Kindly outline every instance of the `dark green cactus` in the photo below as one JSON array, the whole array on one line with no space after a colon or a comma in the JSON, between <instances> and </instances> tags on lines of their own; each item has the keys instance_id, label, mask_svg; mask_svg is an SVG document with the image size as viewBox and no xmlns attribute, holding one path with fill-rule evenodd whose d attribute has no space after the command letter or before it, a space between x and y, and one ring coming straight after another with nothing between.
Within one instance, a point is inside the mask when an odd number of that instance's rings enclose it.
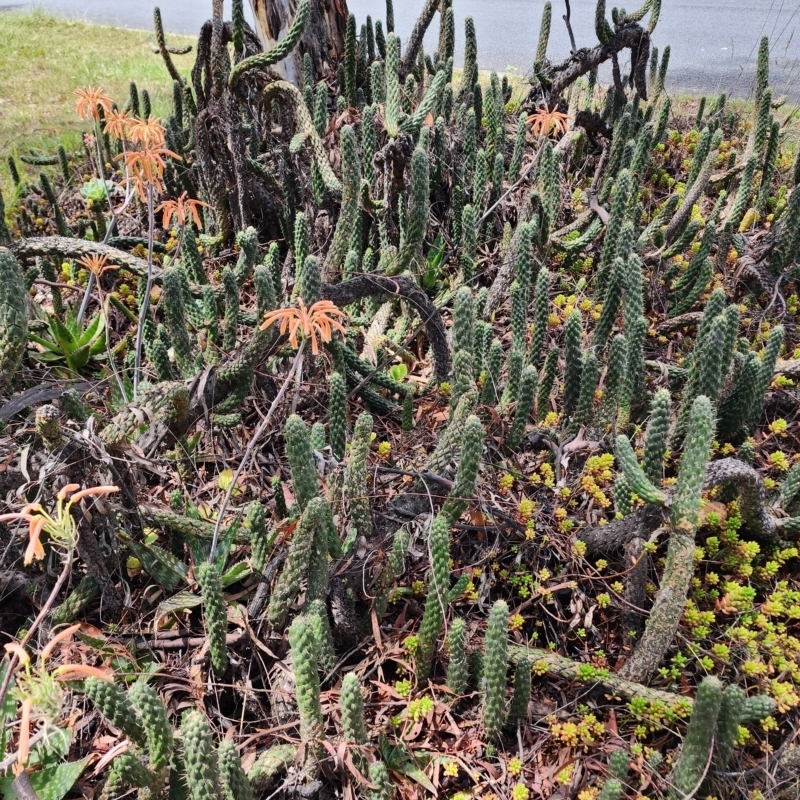
<instances>
[{"instance_id":1,"label":"dark green cactus","mask_svg":"<svg viewBox=\"0 0 800 800\"><path fill-rule=\"evenodd\" d=\"M624 473L621 472L616 475L614 486L614 491L615 511L623 518L632 512L632 505L631 488L626 479Z\"/></svg>"},{"instance_id":2,"label":"dark green cactus","mask_svg":"<svg viewBox=\"0 0 800 800\"><path fill-rule=\"evenodd\" d=\"M490 611L484 647L484 693L482 715L487 739L494 740L500 736L505 720L505 700L507 684L508 656L508 620L509 612L507 603L502 600L497 600Z\"/></svg>"},{"instance_id":3,"label":"dark green cactus","mask_svg":"<svg viewBox=\"0 0 800 800\"><path fill-rule=\"evenodd\" d=\"M147 747L150 765L154 770L159 771L168 765L172 756L173 748L173 737L172 728L168 718L166 706L156 691L142 680L137 680L129 689L128 696L134 708L138 714L147 739Z\"/></svg>"},{"instance_id":4,"label":"dark green cactus","mask_svg":"<svg viewBox=\"0 0 800 800\"><path fill-rule=\"evenodd\" d=\"M518 721L528 719L528 707L531 695L531 662L526 658L519 658L515 664L514 679L512 699L509 709L507 722L509 726L516 725Z\"/></svg>"},{"instance_id":5,"label":"dark green cactus","mask_svg":"<svg viewBox=\"0 0 800 800\"><path fill-rule=\"evenodd\" d=\"M336 273L341 267L348 250L353 229L356 225L360 212L360 196L361 174L356 134L351 125L345 125L340 131L340 142L342 165L342 203L332 242L325 263L325 270L328 275Z\"/></svg>"},{"instance_id":6,"label":"dark green cactus","mask_svg":"<svg viewBox=\"0 0 800 800\"><path fill-rule=\"evenodd\" d=\"M605 418L611 418L616 412L627 366L627 341L625 335L618 334L612 339L607 362L607 371L604 379L603 396L601 406L601 415Z\"/></svg>"},{"instance_id":7,"label":"dark green cactus","mask_svg":"<svg viewBox=\"0 0 800 800\"><path fill-rule=\"evenodd\" d=\"M297 505L300 511L304 511L309 502L314 498L318 496L317 475L313 452L311 448L308 431L304 422L298 415L291 415L287 421L285 430L286 446L286 451L290 466Z\"/></svg>"},{"instance_id":8,"label":"dark green cactus","mask_svg":"<svg viewBox=\"0 0 800 800\"><path fill-rule=\"evenodd\" d=\"M463 695L467 687L469 676L469 670L466 649L466 624L462 618L455 618L451 624L448 636L449 659L446 679L447 685L456 696Z\"/></svg>"},{"instance_id":9,"label":"dark green cactus","mask_svg":"<svg viewBox=\"0 0 800 800\"><path fill-rule=\"evenodd\" d=\"M212 734L204 715L195 710L184 713L181 724L181 734L185 767L185 780L191 800L219 800L221 792L218 776Z\"/></svg>"},{"instance_id":10,"label":"dark green cactus","mask_svg":"<svg viewBox=\"0 0 800 800\"><path fill-rule=\"evenodd\" d=\"M603 246L596 273L597 290L604 292L614 258L617 252L619 242L618 238L627 214L632 191L633 177L628 169L620 172L614 185L614 195L612 201L608 224L605 233ZM615 129L614 140L615 144L617 133Z\"/></svg>"},{"instance_id":11,"label":"dark green cactus","mask_svg":"<svg viewBox=\"0 0 800 800\"><path fill-rule=\"evenodd\" d=\"M537 421L543 420L549 411L549 400L556 378L559 351L557 347L553 347L548 352L545 362L542 379L539 384L539 388L537 400Z\"/></svg>"},{"instance_id":12,"label":"dark green cactus","mask_svg":"<svg viewBox=\"0 0 800 800\"><path fill-rule=\"evenodd\" d=\"M678 800L685 797L695 790L701 782L709 761L722 700L723 688L722 683L716 677L710 676L703 679L698 688L689 725L680 756L672 772L668 797L672 800Z\"/></svg>"},{"instance_id":13,"label":"dark green cactus","mask_svg":"<svg viewBox=\"0 0 800 800\"><path fill-rule=\"evenodd\" d=\"M386 45L386 96L385 123L387 134L391 139L395 139L399 132L400 112L401 108L400 104L401 96L399 79L400 61L400 39L390 30Z\"/></svg>"},{"instance_id":14,"label":"dark green cactus","mask_svg":"<svg viewBox=\"0 0 800 800\"><path fill-rule=\"evenodd\" d=\"M497 402L499 396L500 380L500 376L503 356L502 343L496 339L491 342L488 354L486 358L486 366L481 396L481 404L494 406Z\"/></svg>"},{"instance_id":15,"label":"dark green cactus","mask_svg":"<svg viewBox=\"0 0 800 800\"><path fill-rule=\"evenodd\" d=\"M227 622L227 615L220 576L214 564L204 562L197 567L196 575L202 594L206 631L209 641L212 665L217 675L222 675L228 667L228 661L226 640Z\"/></svg>"},{"instance_id":16,"label":"dark green cactus","mask_svg":"<svg viewBox=\"0 0 800 800\"><path fill-rule=\"evenodd\" d=\"M346 414L347 392L345 379L338 371L331 374L329 400L329 423L331 447L334 457L341 461L344 457L346 442Z\"/></svg>"},{"instance_id":17,"label":"dark green cactus","mask_svg":"<svg viewBox=\"0 0 800 800\"><path fill-rule=\"evenodd\" d=\"M654 486L660 487L663 477L663 463L667 447L670 421L671 401L669 392L665 389L659 389L653 398L650 422L648 426L644 445L643 470L648 479Z\"/></svg>"},{"instance_id":18,"label":"dark green cactus","mask_svg":"<svg viewBox=\"0 0 800 800\"><path fill-rule=\"evenodd\" d=\"M388 769L382 761L378 760L370 764L369 771L370 782L376 788L368 793L371 800L392 800L394 793L394 787ZM391 0L386 1L391 3Z\"/></svg>"},{"instance_id":19,"label":"dark green cactus","mask_svg":"<svg viewBox=\"0 0 800 800\"><path fill-rule=\"evenodd\" d=\"M260 323L266 313L273 310L277 307L277 302L273 279L268 268L263 265L258 265L254 271L254 286L256 294L257 308L257 322Z\"/></svg>"},{"instance_id":20,"label":"dark green cactus","mask_svg":"<svg viewBox=\"0 0 800 800\"><path fill-rule=\"evenodd\" d=\"M335 667L337 660L331 627L326 604L320 597L309 603L304 615L310 625L316 645L316 655L319 666L324 672L328 672Z\"/></svg>"},{"instance_id":21,"label":"dark green cactus","mask_svg":"<svg viewBox=\"0 0 800 800\"><path fill-rule=\"evenodd\" d=\"M545 63L547 47L550 33L552 16L552 5L549 1L544 4L535 59L535 63L540 66Z\"/></svg>"},{"instance_id":22,"label":"dark green cactus","mask_svg":"<svg viewBox=\"0 0 800 800\"><path fill-rule=\"evenodd\" d=\"M759 371L759 375L756 392L756 401L751 409L747 425L748 433L752 433L758 424L764 409L767 391L771 383L777 361L783 343L784 331L783 326L775 326L770 332L767 344L764 350Z\"/></svg>"},{"instance_id":23,"label":"dark green cactus","mask_svg":"<svg viewBox=\"0 0 800 800\"><path fill-rule=\"evenodd\" d=\"M306 257L301 269L297 287L297 293L303 300L306 306L310 307L322 299L322 282L320 266L320 260L315 256L310 255Z\"/></svg>"},{"instance_id":24,"label":"dark green cactus","mask_svg":"<svg viewBox=\"0 0 800 800\"><path fill-rule=\"evenodd\" d=\"M178 366L183 377L188 378L194 375L196 368L188 333L188 327L184 307L180 277L177 268L167 268L163 274L163 284L162 305L164 309L165 326L170 339Z\"/></svg>"},{"instance_id":25,"label":"dark green cactus","mask_svg":"<svg viewBox=\"0 0 800 800\"><path fill-rule=\"evenodd\" d=\"M87 573L54 611L52 619L54 625L59 625L71 622L76 619L99 593L99 584L94 576Z\"/></svg>"},{"instance_id":26,"label":"dark green cactus","mask_svg":"<svg viewBox=\"0 0 800 800\"><path fill-rule=\"evenodd\" d=\"M576 309L569 316L565 325L565 349L566 367L564 381L564 393L563 412L566 417L571 416L577 407L581 391L581 376L583 367L582 318L580 311Z\"/></svg>"},{"instance_id":27,"label":"dark green cactus","mask_svg":"<svg viewBox=\"0 0 800 800\"><path fill-rule=\"evenodd\" d=\"M225 303L225 312L223 332L223 348L229 351L235 349L238 327L239 305L239 287L234 272L229 267L225 267L222 274Z\"/></svg>"},{"instance_id":28,"label":"dark green cactus","mask_svg":"<svg viewBox=\"0 0 800 800\"><path fill-rule=\"evenodd\" d=\"M87 678L84 684L85 691L94 705L113 726L119 729L129 737L133 742L141 747L146 747L147 739L144 729L134 710L127 693L116 684L93 678Z\"/></svg>"},{"instance_id":29,"label":"dark green cactus","mask_svg":"<svg viewBox=\"0 0 800 800\"><path fill-rule=\"evenodd\" d=\"M411 164L411 186L408 200L407 221L405 236L398 253L396 264L389 270L387 274L395 274L403 272L409 267L416 256L424 237L428 219L430 186L429 185L429 163L427 153L418 146L413 153Z\"/></svg>"},{"instance_id":30,"label":"dark green cactus","mask_svg":"<svg viewBox=\"0 0 800 800\"><path fill-rule=\"evenodd\" d=\"M349 505L351 522L360 536L370 537L372 533L372 519L367 481L367 468L366 463L372 436L373 422L372 416L367 412L363 412L356 420L345 476L345 494Z\"/></svg>"},{"instance_id":31,"label":"dark green cactus","mask_svg":"<svg viewBox=\"0 0 800 800\"><path fill-rule=\"evenodd\" d=\"M364 706L360 682L357 675L351 672L346 674L342 680L340 699L341 707L343 735L346 741L362 745L367 743L367 732L364 714Z\"/></svg>"},{"instance_id":32,"label":"dark green cactus","mask_svg":"<svg viewBox=\"0 0 800 800\"><path fill-rule=\"evenodd\" d=\"M241 760L237 752L236 747L232 740L226 738L221 741L218 748L218 762L220 783L226 800L253 800L253 790L250 782L242 766Z\"/></svg>"},{"instance_id":33,"label":"dark green cactus","mask_svg":"<svg viewBox=\"0 0 800 800\"><path fill-rule=\"evenodd\" d=\"M474 387L473 375L474 371L474 362L471 352L467 350L460 350L455 353L453 360L453 378L451 388L451 395L450 399L451 413L456 409L461 396L472 391Z\"/></svg>"},{"instance_id":34,"label":"dark green cactus","mask_svg":"<svg viewBox=\"0 0 800 800\"><path fill-rule=\"evenodd\" d=\"M0 385L6 383L17 371L21 363L28 338L28 326L25 299L26 293L22 273L13 254L6 248L0 246L0 284L3 288L0 298L0 377Z\"/></svg>"},{"instance_id":35,"label":"dark green cactus","mask_svg":"<svg viewBox=\"0 0 800 800\"><path fill-rule=\"evenodd\" d=\"M267 529L265 512L262 503L254 501L247 506L245 513L245 525L250 533L251 563L254 573L258 574L262 573L269 557L270 538Z\"/></svg>"},{"instance_id":36,"label":"dark green cactus","mask_svg":"<svg viewBox=\"0 0 800 800\"><path fill-rule=\"evenodd\" d=\"M627 437L619 434L616 439L616 455L619 466L624 476L627 487L647 502L662 505L666 502L667 496L662 490L653 484L639 464L634 451Z\"/></svg>"},{"instance_id":37,"label":"dark green cactus","mask_svg":"<svg viewBox=\"0 0 800 800\"><path fill-rule=\"evenodd\" d=\"M483 451L483 428L478 416L470 416L465 422L463 431L461 451L456 480L453 485L447 501L442 508L442 514L449 516L453 523L461 516L474 494Z\"/></svg>"},{"instance_id":38,"label":"dark green cactus","mask_svg":"<svg viewBox=\"0 0 800 800\"><path fill-rule=\"evenodd\" d=\"M520 382L519 396L510 433L506 440L506 445L513 450L520 444L525 431L525 427L533 408L538 380L538 369L532 365L528 365L523 370Z\"/></svg>"},{"instance_id":39,"label":"dark green cactus","mask_svg":"<svg viewBox=\"0 0 800 800\"><path fill-rule=\"evenodd\" d=\"M474 301L471 289L467 286L462 286L456 293L453 310L453 349L454 353L464 350L474 353L475 327L475 314Z\"/></svg>"},{"instance_id":40,"label":"dark green cactus","mask_svg":"<svg viewBox=\"0 0 800 800\"><path fill-rule=\"evenodd\" d=\"M324 724L320 700L320 687L316 654L316 647L312 629L307 619L302 615L295 619L289 629L289 642L296 687L296 698L300 715L300 734L303 739L312 742L321 740L324 734Z\"/></svg>"},{"instance_id":41,"label":"dark green cactus","mask_svg":"<svg viewBox=\"0 0 800 800\"><path fill-rule=\"evenodd\" d=\"M521 169L527 132L527 116L522 113L519 117L512 156L507 173L507 181L512 184L518 180Z\"/></svg>"},{"instance_id":42,"label":"dark green cactus","mask_svg":"<svg viewBox=\"0 0 800 800\"><path fill-rule=\"evenodd\" d=\"M600 376L600 365L594 353L590 352L584 357L581 373L579 397L573 420L573 427L577 428L583 426L588 425L592 417L594 404L594 399Z\"/></svg>"},{"instance_id":43,"label":"dark green cactus","mask_svg":"<svg viewBox=\"0 0 800 800\"><path fill-rule=\"evenodd\" d=\"M601 315L597 322L593 335L592 344L596 347L604 347L614 325L622 298L627 271L627 261L618 255L613 264L610 275L606 284L606 288Z\"/></svg>"}]
</instances>

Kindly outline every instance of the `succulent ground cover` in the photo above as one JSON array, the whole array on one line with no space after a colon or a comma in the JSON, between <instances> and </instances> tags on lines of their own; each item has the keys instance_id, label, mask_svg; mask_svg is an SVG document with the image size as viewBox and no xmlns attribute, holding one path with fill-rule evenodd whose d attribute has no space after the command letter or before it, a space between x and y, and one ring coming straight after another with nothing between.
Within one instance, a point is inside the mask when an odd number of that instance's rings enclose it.
<instances>
[{"instance_id":1,"label":"succulent ground cover","mask_svg":"<svg viewBox=\"0 0 800 800\"><path fill-rule=\"evenodd\" d=\"M218 3L199 35L191 81L180 77L156 12L155 39L173 86L172 114L155 118L134 83L125 99L93 86L76 90L76 109L86 126L83 151L7 161L14 188L0 216L0 470L7 648L0 687L7 780L18 794L59 800L71 791L237 800L272 796L660 798L796 797L795 721L800 681L797 422L800 171L793 116L769 88L769 43L762 39L753 106L730 108L726 96L701 100L690 115L674 113L664 87L670 49L657 41L658 0L631 13L597 4L595 44L558 63L546 56L552 11L548 2L527 81L515 88L495 74L481 83L474 25L466 21L466 64L455 76L453 6L426 0L415 35L401 48L388 2L382 20L349 18L344 58L329 75L314 75L309 60L299 88L274 68L299 44L312 7L301 0L286 38L265 53L234 2L231 22ZM438 51L425 54L420 42L439 11ZM598 86L596 68L609 60L615 82Z\"/></svg>"}]
</instances>

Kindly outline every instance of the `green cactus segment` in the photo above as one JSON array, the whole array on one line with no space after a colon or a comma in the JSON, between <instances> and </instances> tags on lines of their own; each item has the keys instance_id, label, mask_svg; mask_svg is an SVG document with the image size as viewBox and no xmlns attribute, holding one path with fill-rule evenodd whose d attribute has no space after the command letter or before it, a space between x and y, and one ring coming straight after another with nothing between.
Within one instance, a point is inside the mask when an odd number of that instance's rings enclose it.
<instances>
[{"instance_id":1,"label":"green cactus segment","mask_svg":"<svg viewBox=\"0 0 800 800\"><path fill-rule=\"evenodd\" d=\"M231 71L228 80L230 86L234 87L246 72L256 69L263 69L283 61L292 51L299 42L311 16L312 0L300 0L291 25L284 38L277 44L265 52L245 58L235 65Z\"/></svg>"},{"instance_id":2,"label":"green cactus segment","mask_svg":"<svg viewBox=\"0 0 800 800\"><path fill-rule=\"evenodd\" d=\"M618 435L616 441L616 454L618 462L626 481L627 486L640 497L647 502L663 506L668 498L664 492L653 485L639 464L630 442L626 436Z\"/></svg>"},{"instance_id":3,"label":"green cactus segment","mask_svg":"<svg viewBox=\"0 0 800 800\"><path fill-rule=\"evenodd\" d=\"M523 371L520 382L519 397L511 430L505 444L513 450L519 445L525 432L525 427L533 408L538 380L538 370L534 365L528 365Z\"/></svg>"},{"instance_id":4,"label":"green cactus segment","mask_svg":"<svg viewBox=\"0 0 800 800\"><path fill-rule=\"evenodd\" d=\"M307 619L302 615L295 619L289 629L289 642L296 688L296 696L300 717L300 733L302 739L313 742L321 740L324 732L324 726L320 698L320 686L315 641L312 629Z\"/></svg>"},{"instance_id":5,"label":"green cactus segment","mask_svg":"<svg viewBox=\"0 0 800 800\"><path fill-rule=\"evenodd\" d=\"M581 373L581 382L579 398L572 425L579 427L589 424L592 416L595 393L598 385L600 374L599 362L593 352L588 352L584 358Z\"/></svg>"},{"instance_id":6,"label":"green cactus segment","mask_svg":"<svg viewBox=\"0 0 800 800\"><path fill-rule=\"evenodd\" d=\"M461 452L456 479L447 501L442 508L442 513L448 516L453 524L461 515L474 495L483 452L483 427L478 417L473 415L467 419L463 430Z\"/></svg>"},{"instance_id":7,"label":"green cactus segment","mask_svg":"<svg viewBox=\"0 0 800 800\"><path fill-rule=\"evenodd\" d=\"M71 622L77 618L100 592L99 583L93 575L87 573L58 607L53 614L52 620L54 625L59 625Z\"/></svg>"},{"instance_id":8,"label":"green cactus segment","mask_svg":"<svg viewBox=\"0 0 800 800\"><path fill-rule=\"evenodd\" d=\"M292 601L300 594L302 580L308 576L311 585L311 574L316 562L322 561L328 548L330 507L321 497L314 497L307 505L294 532L285 564L270 598L267 614L268 621L274 628L283 625L289 613ZM310 585L307 594L311 595L315 593ZM309 600L317 598L309 596ZM318 591L318 587L313 588Z\"/></svg>"},{"instance_id":9,"label":"green cactus segment","mask_svg":"<svg viewBox=\"0 0 800 800\"><path fill-rule=\"evenodd\" d=\"M395 789L388 770L383 761L378 760L369 765L369 773L370 783L376 788L368 794L370 800L392 800L395 793Z\"/></svg>"},{"instance_id":10,"label":"green cactus segment","mask_svg":"<svg viewBox=\"0 0 800 800\"><path fill-rule=\"evenodd\" d=\"M316 653L319 666L323 671L328 672L334 668L337 661L330 622L325 602L318 598L309 603L308 607L304 614L310 625L313 633L316 645Z\"/></svg>"},{"instance_id":11,"label":"green cactus segment","mask_svg":"<svg viewBox=\"0 0 800 800\"><path fill-rule=\"evenodd\" d=\"M766 400L766 394L771 382L784 337L784 327L776 326L771 331L761 359L756 394L756 400L750 412L747 427L748 433L752 433L758 424L763 413Z\"/></svg>"},{"instance_id":12,"label":"green cactus segment","mask_svg":"<svg viewBox=\"0 0 800 800\"><path fill-rule=\"evenodd\" d=\"M486 360L486 366L481 396L481 404L493 406L497 403L499 393L503 353L502 344L499 340L495 340L491 343Z\"/></svg>"},{"instance_id":13,"label":"green cactus segment","mask_svg":"<svg viewBox=\"0 0 800 800\"><path fill-rule=\"evenodd\" d=\"M165 325L181 373L184 378L191 378L195 372L195 362L189 337L179 272L176 268L169 268L164 271L163 278L163 286L162 305L164 309Z\"/></svg>"},{"instance_id":14,"label":"green cactus segment","mask_svg":"<svg viewBox=\"0 0 800 800\"><path fill-rule=\"evenodd\" d=\"M342 203L332 242L325 263L325 273L330 276L339 271L349 250L350 240L360 213L360 198L361 174L356 133L351 125L345 125L340 132L340 142L342 165Z\"/></svg>"},{"instance_id":15,"label":"green cactus segment","mask_svg":"<svg viewBox=\"0 0 800 800\"><path fill-rule=\"evenodd\" d=\"M581 312L576 309L570 314L565 325L565 348L566 368L564 380L564 389L563 412L566 417L571 416L577 407L581 389L581 377L583 365L582 334L582 319Z\"/></svg>"},{"instance_id":16,"label":"green cactus segment","mask_svg":"<svg viewBox=\"0 0 800 800\"><path fill-rule=\"evenodd\" d=\"M258 574L262 573L269 557L270 539L267 529L265 512L262 503L254 501L247 506L245 513L245 527L250 531L251 563L254 573Z\"/></svg>"},{"instance_id":17,"label":"green cactus segment","mask_svg":"<svg viewBox=\"0 0 800 800\"><path fill-rule=\"evenodd\" d=\"M181 734L185 767L185 779L191 800L220 800L221 788L218 780L217 759L215 755L212 734L205 717L199 711L189 711L184 714L181 724Z\"/></svg>"},{"instance_id":18,"label":"green cactus segment","mask_svg":"<svg viewBox=\"0 0 800 800\"><path fill-rule=\"evenodd\" d=\"M334 457L340 461L344 458L346 443L346 412L347 392L345 378L338 372L334 372L331 376L330 382L329 405L329 435L331 447Z\"/></svg>"},{"instance_id":19,"label":"green cactus segment","mask_svg":"<svg viewBox=\"0 0 800 800\"><path fill-rule=\"evenodd\" d=\"M20 366L28 338L28 326L25 299L26 292L22 273L13 254L6 248L0 246L0 284L3 290L0 294L0 385L10 380Z\"/></svg>"},{"instance_id":20,"label":"green cactus segment","mask_svg":"<svg viewBox=\"0 0 800 800\"><path fill-rule=\"evenodd\" d=\"M678 800L686 797L697 788L701 781L709 760L722 701L723 689L722 683L716 677L705 677L698 688L689 725L680 756L671 776L669 795L670 800Z\"/></svg>"},{"instance_id":21,"label":"green cactus segment","mask_svg":"<svg viewBox=\"0 0 800 800\"><path fill-rule=\"evenodd\" d=\"M400 60L400 52L401 46L399 37L390 32L386 44L386 94L385 123L388 136L392 139L396 139L399 133L400 111L400 84L399 80Z\"/></svg>"},{"instance_id":22,"label":"green cactus segment","mask_svg":"<svg viewBox=\"0 0 800 800\"><path fill-rule=\"evenodd\" d=\"M777 706L775 700L765 695L756 695L745 698L741 713L741 721L743 724L757 722L775 713Z\"/></svg>"},{"instance_id":23,"label":"green cactus segment","mask_svg":"<svg viewBox=\"0 0 800 800\"><path fill-rule=\"evenodd\" d=\"M462 286L456 293L453 312L453 352L466 351L474 354L475 328L475 313L474 300L471 289L467 286Z\"/></svg>"},{"instance_id":24,"label":"green cactus segment","mask_svg":"<svg viewBox=\"0 0 800 800\"><path fill-rule=\"evenodd\" d=\"M218 749L218 763L220 780L224 794L225 800L253 800L253 791L250 781L245 773L234 743L229 739L223 739L220 743Z\"/></svg>"},{"instance_id":25,"label":"green cactus segment","mask_svg":"<svg viewBox=\"0 0 800 800\"><path fill-rule=\"evenodd\" d=\"M449 658L446 681L448 686L456 696L463 695L466 690L469 678L469 668L466 650L466 622L460 618L455 618L452 623L448 635L448 644Z\"/></svg>"},{"instance_id":26,"label":"green cactus segment","mask_svg":"<svg viewBox=\"0 0 800 800\"><path fill-rule=\"evenodd\" d=\"M521 720L525 720L528 716L528 708L531 696L531 662L526 658L521 658L515 662L514 681L512 699L508 714L507 725L514 725Z\"/></svg>"},{"instance_id":27,"label":"green cactus segment","mask_svg":"<svg viewBox=\"0 0 800 800\"><path fill-rule=\"evenodd\" d=\"M183 230L183 238L181 244L181 261L187 275L192 282L200 285L207 284L208 280L204 269L201 255L198 248L196 234L192 225L187 223Z\"/></svg>"},{"instance_id":28,"label":"green cactus segment","mask_svg":"<svg viewBox=\"0 0 800 800\"><path fill-rule=\"evenodd\" d=\"M626 278L627 268L627 261L621 257L617 257L613 264L610 277L607 283L601 315L595 327L592 343L595 347L604 347L613 327L623 295L623 290Z\"/></svg>"},{"instance_id":29,"label":"green cactus segment","mask_svg":"<svg viewBox=\"0 0 800 800\"><path fill-rule=\"evenodd\" d=\"M418 680L424 680L430 673L436 649L438 636L443 622L450 582L450 545L449 536L450 518L444 513L440 513L433 521L430 532L431 567L428 585L428 592L419 632L419 643L416 655L416 672Z\"/></svg>"},{"instance_id":30,"label":"green cactus segment","mask_svg":"<svg viewBox=\"0 0 800 800\"><path fill-rule=\"evenodd\" d=\"M549 399L556 379L559 351L557 347L553 347L548 351L543 372L543 376L539 385L537 401L537 421L542 421L546 416L549 411Z\"/></svg>"},{"instance_id":31,"label":"green cactus segment","mask_svg":"<svg viewBox=\"0 0 800 800\"><path fill-rule=\"evenodd\" d=\"M653 399L650 422L648 426L644 445L643 468L644 473L650 482L655 486L660 486L663 478L663 463L667 447L670 421L671 401L669 392L665 389L659 389Z\"/></svg>"},{"instance_id":32,"label":"green cactus segment","mask_svg":"<svg viewBox=\"0 0 800 800\"><path fill-rule=\"evenodd\" d=\"M225 304L225 312L223 334L223 348L229 351L235 349L238 326L239 306L239 287L234 273L229 267L225 267L222 274L223 281Z\"/></svg>"},{"instance_id":33,"label":"green cactus segment","mask_svg":"<svg viewBox=\"0 0 800 800\"><path fill-rule=\"evenodd\" d=\"M364 713L364 706L360 682L355 673L347 673L342 680L340 699L342 719L343 734L346 741L362 745L367 743L367 731Z\"/></svg>"},{"instance_id":34,"label":"green cactus segment","mask_svg":"<svg viewBox=\"0 0 800 800\"><path fill-rule=\"evenodd\" d=\"M167 766L172 758L173 746L173 734L171 725L168 718L166 706L156 691L143 681L139 680L130 687L128 694L131 704L138 714L147 739L147 746L150 764L154 770L158 771Z\"/></svg>"},{"instance_id":35,"label":"green cactus segment","mask_svg":"<svg viewBox=\"0 0 800 800\"><path fill-rule=\"evenodd\" d=\"M387 269L387 274L393 275L403 272L410 267L416 256L424 238L429 212L430 180L429 171L429 162L427 152L418 146L413 153L411 164L411 186L408 201L407 219L405 234L394 265Z\"/></svg>"},{"instance_id":36,"label":"green cactus segment","mask_svg":"<svg viewBox=\"0 0 800 800\"><path fill-rule=\"evenodd\" d=\"M544 347L547 328L548 289L550 276L547 269L542 268L537 275L534 302L534 312L533 333L528 362L538 368L541 362L541 358Z\"/></svg>"},{"instance_id":37,"label":"green cactus segment","mask_svg":"<svg viewBox=\"0 0 800 800\"><path fill-rule=\"evenodd\" d=\"M702 487L707 462L710 454L715 424L714 411L710 400L703 395L694 400L689 419L683 454L678 475L676 491L672 504L671 519L673 528L686 534L693 534L698 522Z\"/></svg>"},{"instance_id":38,"label":"green cactus segment","mask_svg":"<svg viewBox=\"0 0 800 800\"><path fill-rule=\"evenodd\" d=\"M145 747L147 743L147 738L144 730L135 712L128 696L118 685L94 678L87 678L84 685L87 694L95 706L111 724L125 733L133 742L141 747Z\"/></svg>"},{"instance_id":39,"label":"green cactus segment","mask_svg":"<svg viewBox=\"0 0 800 800\"><path fill-rule=\"evenodd\" d=\"M286 451L290 466L296 501L300 510L303 511L311 500L318 496L317 473L308 431L304 422L298 415L291 415L287 421L285 429Z\"/></svg>"},{"instance_id":40,"label":"green cactus segment","mask_svg":"<svg viewBox=\"0 0 800 800\"><path fill-rule=\"evenodd\" d=\"M508 658L508 619L509 611L507 603L501 599L493 604L489 617L484 648L484 670L483 674L484 692L482 713L487 739L496 740L501 733L505 720L505 702L507 682Z\"/></svg>"},{"instance_id":41,"label":"green cactus segment","mask_svg":"<svg viewBox=\"0 0 800 800\"><path fill-rule=\"evenodd\" d=\"M227 622L227 615L220 577L216 567L207 561L197 567L196 576L201 589L206 627L212 664L215 672L220 676L227 669L228 663L226 640Z\"/></svg>"},{"instance_id":42,"label":"green cactus segment","mask_svg":"<svg viewBox=\"0 0 800 800\"><path fill-rule=\"evenodd\" d=\"M351 522L357 531L358 535L369 537L372 533L372 520L367 483L367 458L372 435L373 423L372 415L364 411L356 421L345 477L345 492L349 505Z\"/></svg>"},{"instance_id":43,"label":"green cactus segment","mask_svg":"<svg viewBox=\"0 0 800 800\"><path fill-rule=\"evenodd\" d=\"M310 307L322 299L322 280L320 262L316 256L309 255L305 259L300 270L297 285L297 293L302 299L307 307Z\"/></svg>"},{"instance_id":44,"label":"green cactus segment","mask_svg":"<svg viewBox=\"0 0 800 800\"><path fill-rule=\"evenodd\" d=\"M124 785L144 789L151 787L156 782L156 775L143 765L137 755L136 751L128 750L116 757L112 763L112 774ZM109 775L109 780L115 782L111 775Z\"/></svg>"},{"instance_id":45,"label":"green cactus segment","mask_svg":"<svg viewBox=\"0 0 800 800\"><path fill-rule=\"evenodd\" d=\"M740 733L739 729L742 719L745 702L744 692L739 686L727 686L723 694L717 724L717 729L714 758L715 768L725 770L730 761L736 741Z\"/></svg>"}]
</instances>

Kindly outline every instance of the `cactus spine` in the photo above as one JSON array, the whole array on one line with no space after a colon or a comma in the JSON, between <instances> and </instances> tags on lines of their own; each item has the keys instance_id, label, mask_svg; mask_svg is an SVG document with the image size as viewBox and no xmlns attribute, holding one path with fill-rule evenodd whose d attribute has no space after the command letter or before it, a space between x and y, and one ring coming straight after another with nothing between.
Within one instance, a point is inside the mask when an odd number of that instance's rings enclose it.
<instances>
[{"instance_id":1,"label":"cactus spine","mask_svg":"<svg viewBox=\"0 0 800 800\"><path fill-rule=\"evenodd\" d=\"M499 736L505 722L505 699L507 683L506 679L508 666L508 605L504 600L498 600L493 604L489 617L484 648L484 683L483 720L487 738L494 741Z\"/></svg>"}]
</instances>

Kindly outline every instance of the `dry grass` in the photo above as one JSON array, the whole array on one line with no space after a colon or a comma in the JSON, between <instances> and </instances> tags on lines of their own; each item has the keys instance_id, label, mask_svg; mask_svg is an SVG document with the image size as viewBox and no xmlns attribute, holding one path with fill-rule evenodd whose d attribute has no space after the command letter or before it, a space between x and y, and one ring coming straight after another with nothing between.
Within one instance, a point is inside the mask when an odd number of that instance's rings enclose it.
<instances>
[{"instance_id":1,"label":"dry grass","mask_svg":"<svg viewBox=\"0 0 800 800\"><path fill-rule=\"evenodd\" d=\"M8 154L20 155L33 150L53 154L59 142L74 150L80 143L80 133L85 127L75 113L74 89L87 85L102 86L121 107L127 100L129 81L135 80L140 91L145 88L151 96L154 113L166 113L171 105L171 81L159 56L152 52L153 33L55 18L39 9L29 13L0 13L0 129L0 145L3 162L0 172L0 188L9 197L10 178L4 161ZM188 55L174 57L177 68L187 75L194 60L193 52ZM195 43L194 37L168 36L168 42L176 47ZM35 167L30 169L32 178L40 169Z\"/></svg>"}]
</instances>

